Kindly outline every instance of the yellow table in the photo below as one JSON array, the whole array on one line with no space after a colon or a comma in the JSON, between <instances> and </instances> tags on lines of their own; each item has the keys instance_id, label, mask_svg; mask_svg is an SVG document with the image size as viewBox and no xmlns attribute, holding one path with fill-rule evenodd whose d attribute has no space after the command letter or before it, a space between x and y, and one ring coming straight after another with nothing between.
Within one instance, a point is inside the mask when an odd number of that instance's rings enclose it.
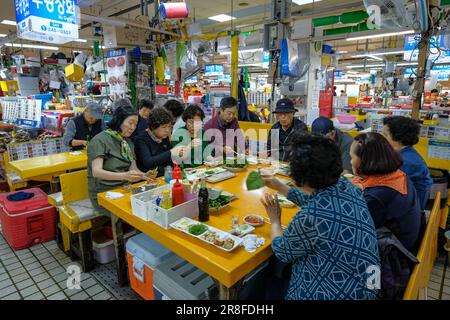
<instances>
[{"instance_id":1,"label":"yellow table","mask_svg":"<svg viewBox=\"0 0 450 320\"><path fill-rule=\"evenodd\" d=\"M248 253L241 247L229 253L201 241L174 229L166 230L151 222L146 222L131 213L130 194L119 200L111 200L106 198L104 193L98 195L99 204L109 210L112 214L114 240L116 248L118 275L119 281L123 286L128 282L128 277L125 259L125 252L122 227L122 220L159 242L178 255L208 274L220 283L221 299L235 299L240 282L244 277L272 256L270 232L270 225L266 224L256 228L255 233L260 237L264 237L266 241L265 245L261 247L254 253ZM233 201L230 206L217 213L211 213L207 224L225 231L231 230L232 216L238 216L240 223L246 214L259 214L267 217L265 210L259 200L264 190L246 191L245 180L249 171L257 166L251 166L246 172L237 173L237 177L215 184L210 185L232 193L239 198ZM299 209L295 208L283 209L282 224L287 226Z\"/></svg>"},{"instance_id":2,"label":"yellow table","mask_svg":"<svg viewBox=\"0 0 450 320\"><path fill-rule=\"evenodd\" d=\"M49 176L57 176L62 173L64 173L68 170L82 169L87 167L87 156L86 151L81 151L82 155L71 155L70 152L56 154L31 158L30 159L18 160L9 162L9 165L14 171L18 175L23 179L30 179L32 180L40 177Z\"/></svg>"}]
</instances>

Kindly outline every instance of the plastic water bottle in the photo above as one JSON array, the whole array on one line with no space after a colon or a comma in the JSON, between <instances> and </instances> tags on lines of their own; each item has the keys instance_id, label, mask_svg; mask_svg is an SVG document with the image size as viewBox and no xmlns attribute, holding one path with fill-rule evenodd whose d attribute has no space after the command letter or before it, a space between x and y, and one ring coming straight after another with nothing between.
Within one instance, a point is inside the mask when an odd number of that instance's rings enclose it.
<instances>
[{"instance_id":1,"label":"plastic water bottle","mask_svg":"<svg viewBox=\"0 0 450 320\"><path fill-rule=\"evenodd\" d=\"M172 180L172 166L166 166L164 170L164 179L167 184Z\"/></svg>"}]
</instances>

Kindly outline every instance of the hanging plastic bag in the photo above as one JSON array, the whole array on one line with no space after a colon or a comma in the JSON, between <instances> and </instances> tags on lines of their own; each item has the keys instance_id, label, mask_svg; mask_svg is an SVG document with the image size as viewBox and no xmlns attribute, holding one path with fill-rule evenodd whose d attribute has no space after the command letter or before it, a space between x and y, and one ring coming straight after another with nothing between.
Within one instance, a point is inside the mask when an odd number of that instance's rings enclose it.
<instances>
[{"instance_id":1,"label":"hanging plastic bag","mask_svg":"<svg viewBox=\"0 0 450 320\"><path fill-rule=\"evenodd\" d=\"M299 61L298 49L298 45L294 42L288 39L282 39L281 60L281 72L283 76L298 77L299 75L299 69L298 65Z\"/></svg>"}]
</instances>

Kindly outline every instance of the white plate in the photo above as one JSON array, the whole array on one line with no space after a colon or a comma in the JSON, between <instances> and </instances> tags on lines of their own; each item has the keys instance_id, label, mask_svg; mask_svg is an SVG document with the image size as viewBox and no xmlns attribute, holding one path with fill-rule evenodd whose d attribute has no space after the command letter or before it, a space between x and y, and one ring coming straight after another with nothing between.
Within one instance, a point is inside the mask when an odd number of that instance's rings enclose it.
<instances>
[{"instance_id":1,"label":"white plate","mask_svg":"<svg viewBox=\"0 0 450 320\"><path fill-rule=\"evenodd\" d=\"M234 250L242 244L243 239L239 238L221 230L208 225L186 217L184 217L169 225L171 227L185 233L202 241L206 243L211 244L220 249L225 251L230 252ZM224 247L216 245L216 244L206 240L204 237L208 232L214 232L220 235L221 240L225 240L229 238L233 239L234 243L233 248L229 249L225 249ZM190 225L195 224L201 224L205 225L209 230L201 235L197 236L192 234L188 231Z\"/></svg>"},{"instance_id":2,"label":"white plate","mask_svg":"<svg viewBox=\"0 0 450 320\"><path fill-rule=\"evenodd\" d=\"M254 227L248 224L243 224L245 225L242 225L237 228L233 229L227 232L233 235L241 238L250 233L254 231L255 229ZM239 235L233 234L233 232L237 232L235 231L239 232Z\"/></svg>"}]
</instances>

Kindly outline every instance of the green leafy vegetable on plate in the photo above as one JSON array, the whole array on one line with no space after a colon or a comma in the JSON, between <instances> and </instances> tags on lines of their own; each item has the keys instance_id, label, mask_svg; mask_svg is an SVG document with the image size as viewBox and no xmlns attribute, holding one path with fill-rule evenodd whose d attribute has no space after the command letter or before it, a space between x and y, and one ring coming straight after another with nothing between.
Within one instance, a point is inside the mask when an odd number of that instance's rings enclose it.
<instances>
[{"instance_id":1,"label":"green leafy vegetable on plate","mask_svg":"<svg viewBox=\"0 0 450 320\"><path fill-rule=\"evenodd\" d=\"M188 232L193 235L198 236L204 233L208 230L207 226L206 226L202 224L194 224L189 227Z\"/></svg>"},{"instance_id":2,"label":"green leafy vegetable on plate","mask_svg":"<svg viewBox=\"0 0 450 320\"><path fill-rule=\"evenodd\" d=\"M221 195L216 199L212 200L211 198L209 201L209 207L215 209L220 208L230 203L231 201L231 197L222 195Z\"/></svg>"}]
</instances>

